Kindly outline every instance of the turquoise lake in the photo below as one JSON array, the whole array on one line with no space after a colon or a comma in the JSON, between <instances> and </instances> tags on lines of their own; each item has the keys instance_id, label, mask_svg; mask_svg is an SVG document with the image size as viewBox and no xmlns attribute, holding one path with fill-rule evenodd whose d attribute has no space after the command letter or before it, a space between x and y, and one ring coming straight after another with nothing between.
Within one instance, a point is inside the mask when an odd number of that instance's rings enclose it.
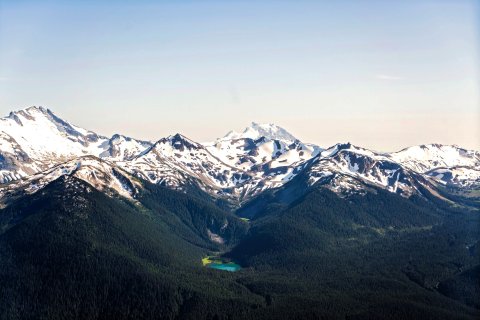
<instances>
[{"instance_id":1,"label":"turquoise lake","mask_svg":"<svg viewBox=\"0 0 480 320\"><path fill-rule=\"evenodd\" d=\"M237 271L241 269L240 265L234 263L224 264L210 263L212 264L208 264L207 267L210 268L227 271L233 272Z\"/></svg>"}]
</instances>

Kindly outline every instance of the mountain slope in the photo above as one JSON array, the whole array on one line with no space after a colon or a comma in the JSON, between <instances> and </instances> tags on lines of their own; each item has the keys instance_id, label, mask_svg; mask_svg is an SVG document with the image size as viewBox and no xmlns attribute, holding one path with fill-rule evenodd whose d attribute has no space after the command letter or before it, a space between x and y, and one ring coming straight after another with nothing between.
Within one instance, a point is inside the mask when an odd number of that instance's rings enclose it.
<instances>
[{"instance_id":1,"label":"mountain slope","mask_svg":"<svg viewBox=\"0 0 480 320\"><path fill-rule=\"evenodd\" d=\"M202 224L209 224L211 219L219 224L231 217L192 198L186 202L185 196L168 190L162 194L162 201L170 201L175 207L162 206L160 201L155 209L147 209L122 198L108 197L74 176L65 175L48 184L42 191L26 196L0 211L0 293L3 297L0 303L0 318L16 319L33 318L63 319L68 318L97 319L108 319L196 317L207 318L211 313L234 314L234 309L248 311L250 304L259 304L258 299L230 280L221 278L216 274L201 266L201 258L210 250L218 250L221 245L209 240L193 217L199 212L208 217ZM230 224L224 227L226 234L237 222L230 220Z\"/></svg>"},{"instance_id":2,"label":"mountain slope","mask_svg":"<svg viewBox=\"0 0 480 320\"><path fill-rule=\"evenodd\" d=\"M406 319L432 317L438 319L464 318L473 319L478 315L478 311L442 295L432 286L436 281L451 279L460 264L469 268L475 261L463 244L480 240L473 227L478 220L464 221L465 215L459 216L445 227L438 223L446 216L432 208L412 203L401 196L379 189L380 197L370 193L365 196L357 195L352 204L323 188L309 194L286 210L250 223L249 233L235 231L245 224L205 202L177 192L151 184L140 190L139 199L144 206L138 206L124 197L109 197L74 176L64 175L45 186L42 191L26 196L0 211L0 294L4 297L0 303L0 317L11 319L34 318L62 319L67 318L98 319L163 318L208 319L225 318L238 319L345 318L383 318ZM201 267L200 259L209 252L224 249L222 245L208 239L203 232L213 218L221 228L225 218L229 221L224 239L235 239L230 245L238 244L230 255L239 259L245 268L233 274Z\"/></svg>"},{"instance_id":3,"label":"mountain slope","mask_svg":"<svg viewBox=\"0 0 480 320\"><path fill-rule=\"evenodd\" d=\"M9 183L0 185L0 200L3 206L12 201L26 194L31 194L40 191L47 185L53 181L63 176L68 176L75 177L84 181L94 188L109 195L118 195L132 200L138 193L142 187L142 183L135 177L118 167L114 164L100 159L93 156L83 156L54 166L44 171L39 172L23 179L15 180Z\"/></svg>"},{"instance_id":4,"label":"mountain slope","mask_svg":"<svg viewBox=\"0 0 480 320\"><path fill-rule=\"evenodd\" d=\"M204 191L210 194L215 198L223 198L237 203L241 196L238 188L246 183L254 180L258 182L260 179L254 177L249 173L229 165L223 162L208 151L204 146L189 139L179 134L162 139L158 141L149 149L130 161L118 163L128 171L148 181L177 190L187 191L192 186L199 187Z\"/></svg>"},{"instance_id":5,"label":"mountain slope","mask_svg":"<svg viewBox=\"0 0 480 320\"><path fill-rule=\"evenodd\" d=\"M338 144L326 150L318 157L313 161L309 170L310 184L316 183L317 181L324 182L328 179L328 184L332 190L338 191L340 194L355 191L361 193L365 191L363 186L355 181L360 180L364 183L371 184L385 189L391 192L401 194L406 197L419 193L418 185L423 184L428 184L428 180L422 176L380 154L348 144Z\"/></svg>"},{"instance_id":6,"label":"mountain slope","mask_svg":"<svg viewBox=\"0 0 480 320\"><path fill-rule=\"evenodd\" d=\"M48 109L41 107L32 107L11 113L8 117L0 118L0 183L16 180L50 168L55 165L85 155L91 155L112 160L126 160L150 147L150 143L118 135L108 138L78 127L61 119Z\"/></svg>"},{"instance_id":7,"label":"mountain slope","mask_svg":"<svg viewBox=\"0 0 480 320\"><path fill-rule=\"evenodd\" d=\"M425 199L416 197L408 199L378 187L369 187L375 191L363 195L353 194L346 198L339 198L336 193L317 185L289 204L279 204L254 218L249 232L227 256L263 275L248 284L260 294L272 294L275 305L289 305L282 309L285 318L293 317L303 310L310 310L314 317L358 319L418 319L429 318L446 319L459 318L474 319L480 314L478 309L470 308L461 301L471 303L474 299L462 296L462 292L478 292L478 285L473 285L463 288L461 283L452 283L452 278L466 269L478 266L478 251L467 250L478 244L478 236L479 216L470 212L453 213L439 208ZM447 281L442 292L437 291L437 284ZM310 304L299 297L310 297ZM287 302L297 298L293 306ZM474 275L469 279L479 280ZM450 300L450 296L461 302Z\"/></svg>"}]
</instances>

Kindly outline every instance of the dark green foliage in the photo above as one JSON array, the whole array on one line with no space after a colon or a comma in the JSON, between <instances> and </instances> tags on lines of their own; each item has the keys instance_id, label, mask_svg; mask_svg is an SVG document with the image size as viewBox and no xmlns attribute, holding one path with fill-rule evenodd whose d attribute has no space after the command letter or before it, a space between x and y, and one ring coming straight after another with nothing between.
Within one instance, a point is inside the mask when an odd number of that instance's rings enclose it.
<instances>
[{"instance_id":1,"label":"dark green foliage","mask_svg":"<svg viewBox=\"0 0 480 320\"><path fill-rule=\"evenodd\" d=\"M172 230L172 223L163 221L162 214L142 209L141 205L108 197L75 178L62 178L35 195L28 197L2 211L4 231L0 238L0 319L72 319L173 318L183 313L184 317L212 313L225 312L236 307L247 310L257 303L255 297L245 297L242 287L212 271L201 267L200 259L207 251L203 248L192 244ZM199 210L192 199L188 204L192 212ZM184 199L179 196L178 209ZM183 213L190 211L184 207Z\"/></svg>"},{"instance_id":2,"label":"dark green foliage","mask_svg":"<svg viewBox=\"0 0 480 320\"><path fill-rule=\"evenodd\" d=\"M216 234L221 235L224 240L226 245L233 244L244 235L247 229L247 224L232 214L222 210L210 202L199 197L180 193L172 190L147 183L145 183L145 189L137 199L154 214L162 217L177 234L181 234L189 241L195 239L196 243L214 249L220 249L220 247L213 245L209 238L207 230ZM197 240L198 237L202 238Z\"/></svg>"},{"instance_id":3,"label":"dark green foliage","mask_svg":"<svg viewBox=\"0 0 480 320\"><path fill-rule=\"evenodd\" d=\"M408 200L381 190L361 196L351 196L343 200L328 190L320 188L307 194L278 212L272 212L256 220L247 237L227 255L262 274L262 280L248 282L253 291L264 296L270 296L277 306L290 305L289 300L296 296L306 297L316 302L303 308L311 311L315 317L322 315L328 318L348 316L353 319L416 319L476 318L479 312L445 297L443 291L437 291L437 286L442 280L459 273L465 268L479 265L478 257L472 249L467 250L465 244L477 243L480 238L480 220L477 213L441 210L424 199L417 198ZM474 300L468 296L477 288L472 284L468 289L461 289L456 300L468 304L463 299ZM480 281L478 274L472 274L464 283ZM329 310L330 305L335 305L336 310ZM287 308L285 314L292 310Z\"/></svg>"},{"instance_id":4,"label":"dark green foliage","mask_svg":"<svg viewBox=\"0 0 480 320\"><path fill-rule=\"evenodd\" d=\"M313 190L294 202L284 210L279 212L272 212L268 215L258 219L245 239L229 254L246 264L258 254L272 252L274 256L287 251L296 251L306 248L315 252L326 252L330 247L342 244L348 246L361 244L379 238L386 233L404 230L414 230L424 228L429 228L441 222L444 213L433 208L425 201L410 201L391 193L379 189L376 194L368 193L364 196L358 195L343 199L338 197L335 193L323 188Z\"/></svg>"},{"instance_id":5,"label":"dark green foliage","mask_svg":"<svg viewBox=\"0 0 480 320\"><path fill-rule=\"evenodd\" d=\"M61 178L34 195L24 197L0 212L0 319L457 319L474 319L480 316L478 303L479 261L477 247L480 239L478 214L474 212L448 211L420 198L407 200L378 189L375 193L343 199L330 191L320 188L283 202L274 195L265 194L264 203L269 207L248 224L216 206L200 192L185 194L145 183L145 189L132 201L108 197L76 178ZM200 258L214 251L222 251L244 267L234 274L202 267ZM224 245L210 241L208 231L223 236Z\"/></svg>"},{"instance_id":6,"label":"dark green foliage","mask_svg":"<svg viewBox=\"0 0 480 320\"><path fill-rule=\"evenodd\" d=\"M439 291L445 295L452 298L460 301L470 306L480 309L480 265L479 265L452 277L440 283L439 287Z\"/></svg>"}]
</instances>

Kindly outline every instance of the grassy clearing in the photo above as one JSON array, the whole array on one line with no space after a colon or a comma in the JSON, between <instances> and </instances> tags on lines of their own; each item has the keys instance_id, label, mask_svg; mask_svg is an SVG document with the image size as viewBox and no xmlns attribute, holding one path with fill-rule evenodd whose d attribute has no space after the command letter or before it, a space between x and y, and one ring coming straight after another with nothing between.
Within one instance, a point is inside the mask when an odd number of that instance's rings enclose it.
<instances>
[{"instance_id":1,"label":"grassy clearing","mask_svg":"<svg viewBox=\"0 0 480 320\"><path fill-rule=\"evenodd\" d=\"M222 262L223 261L215 257L211 256L206 256L208 257L202 258L202 262L203 266L206 266L213 263L214 264L221 264Z\"/></svg>"},{"instance_id":2,"label":"grassy clearing","mask_svg":"<svg viewBox=\"0 0 480 320\"><path fill-rule=\"evenodd\" d=\"M236 265L236 263L235 263L230 260L224 259L214 256L209 256L202 258L202 262L203 266L207 266L211 264L216 264L221 265L219 264L228 265Z\"/></svg>"}]
</instances>

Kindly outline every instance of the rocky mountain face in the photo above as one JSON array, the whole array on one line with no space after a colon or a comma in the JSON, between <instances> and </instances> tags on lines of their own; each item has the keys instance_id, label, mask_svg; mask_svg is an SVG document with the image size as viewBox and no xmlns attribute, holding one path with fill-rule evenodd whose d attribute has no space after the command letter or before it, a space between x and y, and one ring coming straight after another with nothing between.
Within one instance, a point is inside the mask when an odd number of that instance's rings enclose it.
<instances>
[{"instance_id":1,"label":"rocky mountain face","mask_svg":"<svg viewBox=\"0 0 480 320\"><path fill-rule=\"evenodd\" d=\"M78 127L60 118L48 109L41 107L31 107L10 114L0 120L0 195L4 204L9 195L40 190L45 183L64 175L72 175L86 181L98 190L113 192L132 198L140 184L134 181L138 178L174 189L187 191L189 186L196 186L214 198L227 200L234 208L267 190L283 187L300 175L305 178L308 186L321 185L343 196L353 193L361 194L369 191L368 186L379 187L407 198L427 192L439 197L443 197L437 188L455 188L459 190L480 190L480 152L453 146L435 144L416 146L392 153L379 153L349 144L338 144L325 149L315 145L302 142L284 129L272 124L252 124L240 133L232 131L214 142L201 144L178 134L153 142L143 141L117 134L109 138Z\"/></svg>"},{"instance_id":2,"label":"rocky mountain face","mask_svg":"<svg viewBox=\"0 0 480 320\"><path fill-rule=\"evenodd\" d=\"M425 182L420 175L385 156L359 147L354 146L349 144L338 144L326 150L320 155L313 160L312 165L308 170L309 182L312 185L318 182L324 183L333 191L342 194L353 192L366 192L365 184L376 186L401 195L408 197L418 191L416 184Z\"/></svg>"},{"instance_id":3,"label":"rocky mountain face","mask_svg":"<svg viewBox=\"0 0 480 320\"><path fill-rule=\"evenodd\" d=\"M83 180L99 191L111 195L115 194L133 200L139 190L142 186L140 180L114 164L93 156L82 156L72 160L56 165L44 171L32 175L26 178L16 180L3 184L0 189L0 207L5 207L10 202L25 195L34 193L42 189L50 183L61 177L74 177Z\"/></svg>"}]
</instances>

